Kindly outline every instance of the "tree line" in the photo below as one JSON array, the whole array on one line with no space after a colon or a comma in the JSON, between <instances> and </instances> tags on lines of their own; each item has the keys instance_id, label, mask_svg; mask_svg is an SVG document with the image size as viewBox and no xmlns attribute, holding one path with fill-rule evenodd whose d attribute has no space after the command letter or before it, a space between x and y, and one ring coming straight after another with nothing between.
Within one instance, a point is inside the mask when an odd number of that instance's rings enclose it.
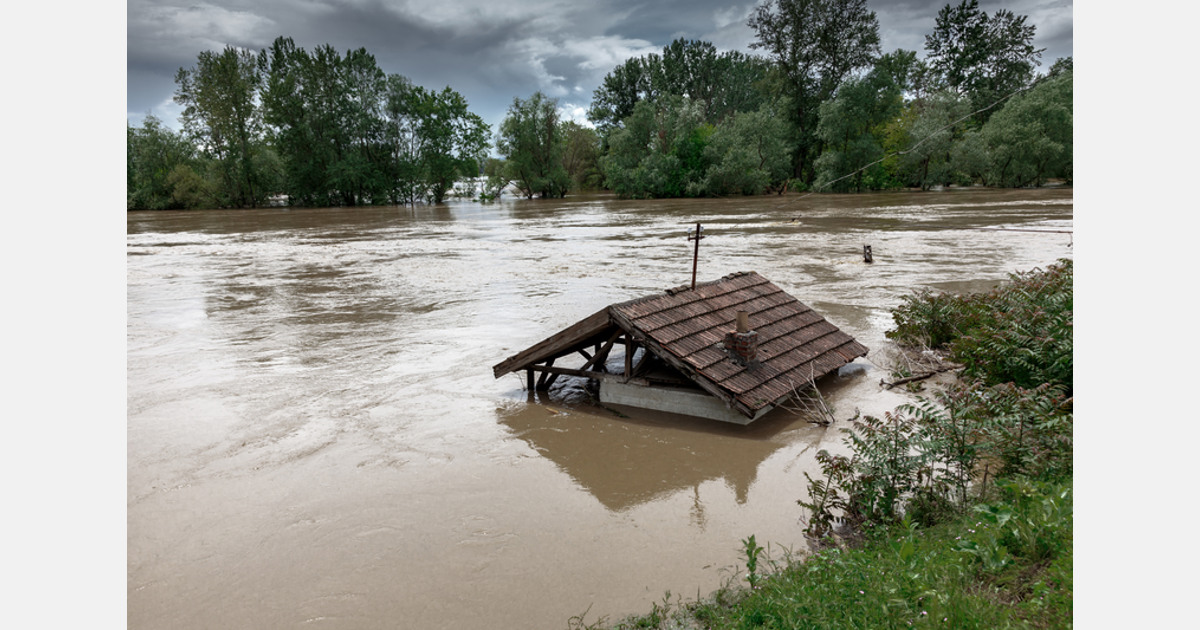
<instances>
[{"instance_id":1,"label":"tree line","mask_svg":"<svg viewBox=\"0 0 1200 630\"><path fill-rule=\"evenodd\" d=\"M258 207L282 197L290 204L318 206L442 202L460 179L477 175L490 147L490 128L469 109L465 97L448 87L440 91L427 89L398 74L385 74L364 48L342 54L326 44L309 52L283 36L258 54L228 46L221 52L203 51L192 68L181 68L176 76L175 102L183 106L180 133L173 132L152 116L140 128L127 128L128 200L129 208Z\"/></svg>"},{"instance_id":2,"label":"tree line","mask_svg":"<svg viewBox=\"0 0 1200 630\"><path fill-rule=\"evenodd\" d=\"M863 0L775 0L758 6L747 21L757 37L749 46L763 55L718 51L710 42L677 39L658 53L632 58L614 67L594 92L586 126L563 118L556 100L539 92L514 100L495 135L454 89L428 90L397 74L385 74L365 48L340 53L326 44L308 52L283 36L259 53L228 47L222 52L201 52L195 66L178 70L175 101L184 108L178 133L151 116L127 130L128 208L256 207L281 199L301 206L438 203L454 192L456 183L471 181L464 194L487 201L508 187L526 197L561 197L574 190L605 189L630 198L738 195L805 190L839 192L979 184L1014 188L1072 178L1072 59L1058 59L1044 75L1036 72L1043 51L1032 46L1036 27L1007 9L988 14L973 0L943 6L925 38L925 56L906 50L881 52L878 20Z\"/></svg>"}]
</instances>

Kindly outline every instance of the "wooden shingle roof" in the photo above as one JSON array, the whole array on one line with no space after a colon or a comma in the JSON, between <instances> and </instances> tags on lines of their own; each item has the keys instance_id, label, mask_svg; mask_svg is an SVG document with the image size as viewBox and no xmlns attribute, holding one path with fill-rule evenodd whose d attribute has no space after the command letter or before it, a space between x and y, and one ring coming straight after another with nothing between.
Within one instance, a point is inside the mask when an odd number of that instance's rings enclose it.
<instances>
[{"instance_id":1,"label":"wooden shingle roof","mask_svg":"<svg viewBox=\"0 0 1200 630\"><path fill-rule=\"evenodd\" d=\"M747 417L753 417L759 410L779 402L805 385L868 353L868 349L807 306L755 272L737 272L714 282L698 283L693 291L687 286L610 306L495 366L494 373L497 378L508 372L533 368L536 363L568 354L624 333L629 340L648 349L710 393L722 399ZM758 333L757 360L745 366L734 360L723 347L724 334L734 329L737 311L748 311L750 327Z\"/></svg>"}]
</instances>

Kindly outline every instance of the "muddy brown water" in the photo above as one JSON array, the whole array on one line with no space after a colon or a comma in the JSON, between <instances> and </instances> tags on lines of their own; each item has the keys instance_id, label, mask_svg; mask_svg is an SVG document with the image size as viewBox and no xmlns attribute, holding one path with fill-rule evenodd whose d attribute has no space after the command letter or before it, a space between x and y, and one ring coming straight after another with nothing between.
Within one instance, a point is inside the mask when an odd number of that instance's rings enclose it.
<instances>
[{"instance_id":1,"label":"muddy brown water","mask_svg":"<svg viewBox=\"0 0 1200 630\"><path fill-rule=\"evenodd\" d=\"M743 538L753 534L775 554L804 551L799 499L819 448L841 449L841 434L781 411L744 428L663 414L527 398L520 375L493 379L490 366L605 306L689 282L692 260L687 228L704 223L698 278L709 281L735 271L757 271L866 344L876 358L885 350L890 308L915 289L975 290L1072 254L1070 234L1021 230L1071 230L1073 207L1070 189L697 200L620 201L607 196L430 207L128 213L127 248L128 619L130 628L561 628L586 611L585 621L647 611L668 592L692 600L734 576ZM820 383L838 418L888 411L909 398L880 388L883 369L861 358L853 369ZM862 245L872 244L874 264L862 262Z\"/></svg>"}]
</instances>

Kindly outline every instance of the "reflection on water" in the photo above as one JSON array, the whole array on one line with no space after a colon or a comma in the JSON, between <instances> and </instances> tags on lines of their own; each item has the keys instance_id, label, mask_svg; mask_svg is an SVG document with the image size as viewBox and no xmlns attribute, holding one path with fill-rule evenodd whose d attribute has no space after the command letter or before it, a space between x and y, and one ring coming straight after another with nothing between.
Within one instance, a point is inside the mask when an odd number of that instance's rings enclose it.
<instances>
[{"instance_id":1,"label":"reflection on water","mask_svg":"<svg viewBox=\"0 0 1200 630\"><path fill-rule=\"evenodd\" d=\"M590 197L433 207L128 213L127 254L129 627L191 627L559 627L588 608L615 616L648 608L666 590L691 593L717 587L746 536L789 546L800 540L798 500L817 449L840 449L840 434L778 412L745 427L632 410L527 401L520 376L492 379L491 365L607 305L689 282L692 252L686 229L704 223L698 279L711 280L735 271L757 271L878 353L891 320L888 310L915 288L976 289L1071 254L1069 234L989 231L981 227L1071 228L1071 191L1043 190L643 201ZM821 382L839 417L887 411L906 399L904 393L879 390L880 368L860 359L861 372ZM862 244L872 244L875 264L862 264Z\"/></svg>"},{"instance_id":2,"label":"reflection on water","mask_svg":"<svg viewBox=\"0 0 1200 630\"><path fill-rule=\"evenodd\" d=\"M621 415L563 411L552 406L499 412L499 421L510 429L512 433L554 464L610 510L617 512L692 488L711 480L720 480L734 491L737 504L744 504L760 464L784 445L777 439L784 428L796 420L782 411L763 418L749 427L731 427L653 411L625 408Z\"/></svg>"}]
</instances>

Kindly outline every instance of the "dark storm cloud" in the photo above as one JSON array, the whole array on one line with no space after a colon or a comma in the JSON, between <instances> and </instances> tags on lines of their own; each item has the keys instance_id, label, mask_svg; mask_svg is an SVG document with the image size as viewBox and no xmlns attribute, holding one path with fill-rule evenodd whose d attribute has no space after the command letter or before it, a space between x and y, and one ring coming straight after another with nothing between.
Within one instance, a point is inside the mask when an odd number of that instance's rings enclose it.
<instances>
[{"instance_id":1,"label":"dark storm cloud","mask_svg":"<svg viewBox=\"0 0 1200 630\"><path fill-rule=\"evenodd\" d=\"M678 38L697 39L706 34L732 23L743 26L754 2L741 3L718 0L698 0L694 2L684 0L667 2L640 2L612 3L611 15L616 18L606 30L607 34L643 39L665 45ZM744 47L750 43L748 38L737 47Z\"/></svg>"},{"instance_id":2,"label":"dark storm cloud","mask_svg":"<svg viewBox=\"0 0 1200 630\"><path fill-rule=\"evenodd\" d=\"M677 37L712 41L720 50L747 50L755 35L745 22L755 3L712 0L649 2L630 0L603 0L581 3L570 0L225 0L129 0L127 7L127 111L132 124L139 124L142 114L152 112L174 126L180 109L171 102L177 69L194 65L198 53L204 50L218 51L229 45L256 51L268 47L277 36L288 36L308 51L327 43L341 52L362 47L375 56L384 72L401 74L430 89L449 87L465 95L472 108L496 128L514 97L526 98L539 89L579 115L590 102L592 93L605 74L629 57L658 52ZM873 1L868 4L878 15L884 51L903 48L923 53L925 33L931 32L937 12L947 2L934 0ZM1007 7L1038 26L1037 46L1046 47L1042 67L1071 52L1072 28L1071 3L1031 0L1003 3L988 1L980 4L988 13Z\"/></svg>"},{"instance_id":3,"label":"dark storm cloud","mask_svg":"<svg viewBox=\"0 0 1200 630\"><path fill-rule=\"evenodd\" d=\"M919 55L924 56L925 36L933 31L938 12L948 4L958 5L961 0L950 2L946 0L876 0L869 3L871 10L875 11L880 24L882 47L885 53L898 48L916 51ZM1042 57L1043 68L1048 67L1056 58L1072 55L1072 1L1017 0L1011 1L980 0L979 8L990 15L1001 9L1006 9L1019 16L1027 16L1026 23L1036 26L1035 46L1046 49Z\"/></svg>"}]
</instances>

